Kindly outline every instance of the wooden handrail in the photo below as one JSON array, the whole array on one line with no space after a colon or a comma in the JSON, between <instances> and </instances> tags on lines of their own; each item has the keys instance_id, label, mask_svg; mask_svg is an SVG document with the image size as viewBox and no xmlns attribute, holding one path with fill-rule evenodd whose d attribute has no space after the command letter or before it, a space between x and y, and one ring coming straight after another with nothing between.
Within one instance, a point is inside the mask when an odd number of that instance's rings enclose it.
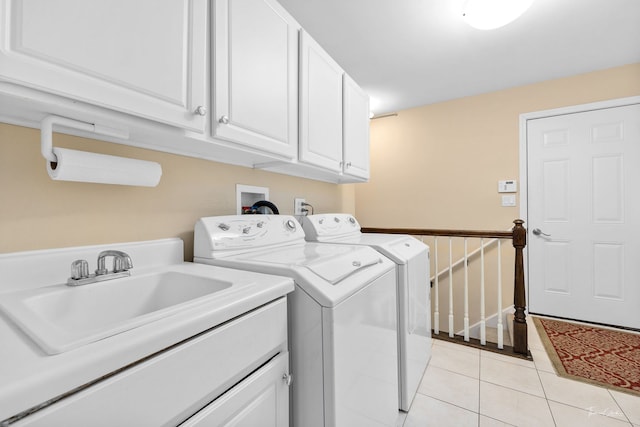
<instances>
[{"instance_id":1,"label":"wooden handrail","mask_svg":"<svg viewBox=\"0 0 640 427\"><path fill-rule=\"evenodd\" d=\"M394 228L380 228L362 227L361 230L364 233L406 234L413 235L435 236L458 237L489 238L499 239L506 238L511 239L513 235L513 231L492 231L470 230L455 230L433 229Z\"/></svg>"},{"instance_id":2,"label":"wooden handrail","mask_svg":"<svg viewBox=\"0 0 640 427\"><path fill-rule=\"evenodd\" d=\"M520 219L513 220L515 225L511 231L458 230L403 228L386 228L362 227L361 232L366 233L405 234L417 236L460 237L504 239L511 239L515 250L514 289L514 306L515 310L513 324L514 339L513 352L528 357L526 311L526 302L523 251L526 245L526 230L523 225L524 221Z\"/></svg>"}]
</instances>

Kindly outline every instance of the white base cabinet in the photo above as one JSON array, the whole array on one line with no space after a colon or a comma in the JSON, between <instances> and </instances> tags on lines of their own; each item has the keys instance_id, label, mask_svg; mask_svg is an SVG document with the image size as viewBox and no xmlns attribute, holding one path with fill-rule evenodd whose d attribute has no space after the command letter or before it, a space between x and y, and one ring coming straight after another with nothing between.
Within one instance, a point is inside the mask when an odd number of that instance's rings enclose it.
<instances>
[{"instance_id":1,"label":"white base cabinet","mask_svg":"<svg viewBox=\"0 0 640 427\"><path fill-rule=\"evenodd\" d=\"M129 426L144 427L175 426L186 421L186 426L218 426L238 420L259 420L264 423L242 425L288 426L288 385L287 318L286 296L273 302L139 362L66 397L16 422L12 427L47 427L54 426L77 427L96 427Z\"/></svg>"}]
</instances>

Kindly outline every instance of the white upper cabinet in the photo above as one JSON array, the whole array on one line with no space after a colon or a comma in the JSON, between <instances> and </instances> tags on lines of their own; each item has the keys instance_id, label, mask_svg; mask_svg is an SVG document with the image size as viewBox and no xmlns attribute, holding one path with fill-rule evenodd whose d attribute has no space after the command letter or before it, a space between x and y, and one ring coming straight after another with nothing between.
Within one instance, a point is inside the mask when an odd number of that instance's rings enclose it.
<instances>
[{"instance_id":1,"label":"white upper cabinet","mask_svg":"<svg viewBox=\"0 0 640 427\"><path fill-rule=\"evenodd\" d=\"M300 162L318 166L338 173L342 172L342 131L342 108L343 98L342 89L343 71L337 63L324 51L320 45L305 32L301 30L300 43L300 149L299 158Z\"/></svg>"},{"instance_id":2,"label":"white upper cabinet","mask_svg":"<svg viewBox=\"0 0 640 427\"><path fill-rule=\"evenodd\" d=\"M117 111L190 130L203 131L205 126L206 104L206 66L207 0L0 0L0 80L2 80Z\"/></svg>"},{"instance_id":3,"label":"white upper cabinet","mask_svg":"<svg viewBox=\"0 0 640 427\"><path fill-rule=\"evenodd\" d=\"M215 0L213 14L214 50L212 55L214 114L212 118L212 130L213 136L293 159L297 157L298 139L298 40L299 24L274 0Z\"/></svg>"},{"instance_id":4,"label":"white upper cabinet","mask_svg":"<svg viewBox=\"0 0 640 427\"><path fill-rule=\"evenodd\" d=\"M343 89L343 174L366 180L370 179L369 178L369 96L346 74L344 74Z\"/></svg>"}]
</instances>

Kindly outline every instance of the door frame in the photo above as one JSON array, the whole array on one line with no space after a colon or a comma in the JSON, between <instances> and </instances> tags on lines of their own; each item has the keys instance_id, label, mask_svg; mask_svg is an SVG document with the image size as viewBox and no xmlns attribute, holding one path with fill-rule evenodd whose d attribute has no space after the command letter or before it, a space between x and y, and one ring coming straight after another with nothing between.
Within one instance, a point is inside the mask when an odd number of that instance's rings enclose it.
<instances>
[{"instance_id":1,"label":"door frame","mask_svg":"<svg viewBox=\"0 0 640 427\"><path fill-rule=\"evenodd\" d=\"M627 97L595 102L520 114L519 119L519 172L520 186L519 190L520 218L525 221L525 226L527 229L527 239L529 239L528 210L528 162L527 123L530 120L569 114L585 112L609 108L619 107L640 104L640 96ZM523 251L525 282L526 300L527 314L529 309L529 269L528 244Z\"/></svg>"}]
</instances>

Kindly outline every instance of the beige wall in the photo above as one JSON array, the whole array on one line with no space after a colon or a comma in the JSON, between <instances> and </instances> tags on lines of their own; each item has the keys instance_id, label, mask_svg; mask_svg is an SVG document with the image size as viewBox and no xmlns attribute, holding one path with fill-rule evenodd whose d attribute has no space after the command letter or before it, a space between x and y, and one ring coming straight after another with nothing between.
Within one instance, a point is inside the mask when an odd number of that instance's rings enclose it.
<instances>
[{"instance_id":1,"label":"beige wall","mask_svg":"<svg viewBox=\"0 0 640 427\"><path fill-rule=\"evenodd\" d=\"M160 162L163 168L163 177L158 187L150 188L53 181L47 176L45 159L40 154L39 130L0 123L0 253L71 246L135 241L180 236L185 242L185 259L192 258L193 228L196 220L202 216L236 214L236 184L242 184L269 187L271 201L275 203L283 214L293 214L293 197L303 197L319 211L342 211L354 213L354 194L352 185L336 185L169 154L59 134L54 134L54 146L71 148Z\"/></svg>"},{"instance_id":2,"label":"beige wall","mask_svg":"<svg viewBox=\"0 0 640 427\"><path fill-rule=\"evenodd\" d=\"M497 181L503 179L519 179L519 114L610 99L640 95L640 63L566 78L400 111L397 117L382 118L371 121L371 178L369 183L356 185L356 215L362 226L393 227L490 229L505 230L519 214L519 207L500 207L501 198L497 191Z\"/></svg>"},{"instance_id":3,"label":"beige wall","mask_svg":"<svg viewBox=\"0 0 640 427\"><path fill-rule=\"evenodd\" d=\"M400 111L397 116L372 120L371 125L371 182L355 186L356 215L362 226L454 229L507 230L520 215L519 199L517 207L501 207L501 196L497 191L497 181L503 179L519 179L519 114L611 99L640 95L640 63L627 66L561 79ZM489 317L497 311L495 248L488 250L486 264L486 313ZM502 274L504 286L502 308L512 304L513 265L514 251L508 241L502 248L503 261ZM477 259L470 264L470 321L472 325L479 320L479 263ZM455 333L462 328L464 270L457 268L453 278ZM439 282L440 330L447 331L449 281L446 275ZM448 264L447 240L440 240L438 271ZM462 257L461 241L454 241L453 262ZM431 246L432 275L434 271L434 243L432 239L424 239Z\"/></svg>"}]
</instances>

